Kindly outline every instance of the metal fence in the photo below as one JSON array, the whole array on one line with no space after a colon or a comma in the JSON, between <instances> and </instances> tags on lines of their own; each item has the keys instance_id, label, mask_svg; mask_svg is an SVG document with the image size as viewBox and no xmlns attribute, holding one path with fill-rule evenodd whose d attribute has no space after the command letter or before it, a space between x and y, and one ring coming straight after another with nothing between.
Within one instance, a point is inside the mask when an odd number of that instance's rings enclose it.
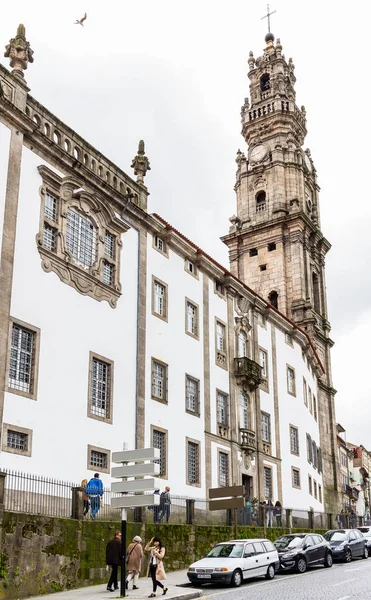
<instances>
[{"instance_id":1,"label":"metal fence","mask_svg":"<svg viewBox=\"0 0 371 600\"><path fill-rule=\"evenodd\" d=\"M338 526L333 515L332 521L326 513L283 508L279 511L257 503L248 509L238 509L235 516L231 510L209 511L209 500L191 498L172 494L169 521L173 524L192 523L196 525L233 525L263 527L282 527L290 529L325 529ZM2 476L3 499L0 498L5 510L47 516L70 518L83 518L83 490L77 482L68 482L36 475L5 469L1 470ZM148 506L144 511L128 509L128 521L166 522L166 514L162 516L160 508ZM118 521L122 518L120 509L111 508L111 498L121 495L112 493L110 489L105 489L97 519ZM89 511L85 518L89 518Z\"/></svg>"}]
</instances>

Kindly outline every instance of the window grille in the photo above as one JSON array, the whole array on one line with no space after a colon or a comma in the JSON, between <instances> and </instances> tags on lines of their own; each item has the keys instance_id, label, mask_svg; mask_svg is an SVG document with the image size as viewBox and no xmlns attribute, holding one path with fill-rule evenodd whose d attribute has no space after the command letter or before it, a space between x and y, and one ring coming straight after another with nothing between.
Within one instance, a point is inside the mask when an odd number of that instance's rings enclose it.
<instances>
[{"instance_id":1,"label":"window grille","mask_svg":"<svg viewBox=\"0 0 371 600\"><path fill-rule=\"evenodd\" d=\"M260 349L259 352L259 359L260 365L262 368L262 377L265 379L267 379L267 353L263 350Z\"/></svg>"},{"instance_id":2,"label":"window grille","mask_svg":"<svg viewBox=\"0 0 371 600\"><path fill-rule=\"evenodd\" d=\"M153 429L152 438L153 447L160 450L160 458L153 462L160 464L160 476L166 475L166 433L159 430Z\"/></svg>"},{"instance_id":3,"label":"window grille","mask_svg":"<svg viewBox=\"0 0 371 600\"><path fill-rule=\"evenodd\" d=\"M228 454L221 452L219 454L219 483L220 487L224 487L228 486L229 482L229 458Z\"/></svg>"},{"instance_id":4,"label":"window grille","mask_svg":"<svg viewBox=\"0 0 371 600\"><path fill-rule=\"evenodd\" d=\"M299 438L298 429L295 427L290 426L290 430L291 450L291 452L295 454L299 454Z\"/></svg>"},{"instance_id":5,"label":"window grille","mask_svg":"<svg viewBox=\"0 0 371 600\"><path fill-rule=\"evenodd\" d=\"M98 452L100 451L91 450L90 463L90 465L99 469L107 469L107 455L106 453Z\"/></svg>"},{"instance_id":6,"label":"window grille","mask_svg":"<svg viewBox=\"0 0 371 600\"><path fill-rule=\"evenodd\" d=\"M271 469L268 467L264 467L264 494L265 500L269 500L272 499L272 476Z\"/></svg>"},{"instance_id":7,"label":"window grille","mask_svg":"<svg viewBox=\"0 0 371 600\"><path fill-rule=\"evenodd\" d=\"M57 200L54 196L47 192L45 198L45 205L44 214L46 218L50 219L55 222L57 219Z\"/></svg>"},{"instance_id":8,"label":"window grille","mask_svg":"<svg viewBox=\"0 0 371 600\"><path fill-rule=\"evenodd\" d=\"M217 399L217 412L218 424L221 425L228 427L229 418L228 411L228 396L222 393L218 392Z\"/></svg>"},{"instance_id":9,"label":"window grille","mask_svg":"<svg viewBox=\"0 0 371 600\"><path fill-rule=\"evenodd\" d=\"M93 357L92 364L91 401L91 412L93 415L105 418L110 418L110 365Z\"/></svg>"},{"instance_id":10,"label":"window grille","mask_svg":"<svg viewBox=\"0 0 371 600\"><path fill-rule=\"evenodd\" d=\"M217 350L224 352L225 348L225 326L217 321L216 328L216 344Z\"/></svg>"},{"instance_id":11,"label":"window grille","mask_svg":"<svg viewBox=\"0 0 371 600\"><path fill-rule=\"evenodd\" d=\"M199 404L198 395L199 397L198 381L188 377L186 379L186 407L189 412L199 413Z\"/></svg>"},{"instance_id":12,"label":"window grille","mask_svg":"<svg viewBox=\"0 0 371 600\"><path fill-rule=\"evenodd\" d=\"M192 304L188 302L187 303L187 332L193 334L191 335L196 335L197 331L197 307Z\"/></svg>"},{"instance_id":13,"label":"window grille","mask_svg":"<svg viewBox=\"0 0 371 600\"><path fill-rule=\"evenodd\" d=\"M248 396L242 392L240 392L240 427L246 429L248 428Z\"/></svg>"},{"instance_id":14,"label":"window grille","mask_svg":"<svg viewBox=\"0 0 371 600\"><path fill-rule=\"evenodd\" d=\"M115 236L110 233L111 232L106 232L105 237L104 252L106 256L112 259L114 259L115 255Z\"/></svg>"},{"instance_id":15,"label":"window grille","mask_svg":"<svg viewBox=\"0 0 371 600\"><path fill-rule=\"evenodd\" d=\"M47 224L45 222L44 227L43 240L43 244L44 248L49 249L47 250L54 251L55 249L55 230Z\"/></svg>"},{"instance_id":16,"label":"window grille","mask_svg":"<svg viewBox=\"0 0 371 600\"><path fill-rule=\"evenodd\" d=\"M293 469L292 472L292 483L294 487L300 487L300 474L299 470L295 469Z\"/></svg>"},{"instance_id":17,"label":"window grille","mask_svg":"<svg viewBox=\"0 0 371 600\"><path fill-rule=\"evenodd\" d=\"M271 439L270 432L270 415L265 413L262 413L262 438L263 442L270 443Z\"/></svg>"},{"instance_id":18,"label":"window grille","mask_svg":"<svg viewBox=\"0 0 371 600\"><path fill-rule=\"evenodd\" d=\"M9 387L29 393L31 392L34 345L34 339L35 333L21 327L14 323L12 329L11 349L10 354L9 381Z\"/></svg>"},{"instance_id":19,"label":"window grille","mask_svg":"<svg viewBox=\"0 0 371 600\"><path fill-rule=\"evenodd\" d=\"M24 433L8 429L7 434L7 447L10 448L19 450L27 453L28 447L28 435Z\"/></svg>"},{"instance_id":20,"label":"window grille","mask_svg":"<svg viewBox=\"0 0 371 600\"><path fill-rule=\"evenodd\" d=\"M113 285L114 279L114 266L108 262L104 262L103 267L103 282L108 285Z\"/></svg>"},{"instance_id":21,"label":"window grille","mask_svg":"<svg viewBox=\"0 0 371 600\"><path fill-rule=\"evenodd\" d=\"M157 398L165 400L166 398L166 367L163 365L153 360L152 375L152 395Z\"/></svg>"},{"instance_id":22,"label":"window grille","mask_svg":"<svg viewBox=\"0 0 371 600\"><path fill-rule=\"evenodd\" d=\"M160 316L164 316L165 314L165 286L156 281L154 281L154 312Z\"/></svg>"},{"instance_id":23,"label":"window grille","mask_svg":"<svg viewBox=\"0 0 371 600\"><path fill-rule=\"evenodd\" d=\"M97 232L93 224L89 218L79 213L75 210L70 208L67 214L67 219L66 242L67 249L77 261L77 262L83 266L90 267L94 263L96 258Z\"/></svg>"},{"instance_id":24,"label":"window grille","mask_svg":"<svg viewBox=\"0 0 371 600\"><path fill-rule=\"evenodd\" d=\"M188 482L192 484L200 483L199 470L199 444L192 442L188 442Z\"/></svg>"}]
</instances>

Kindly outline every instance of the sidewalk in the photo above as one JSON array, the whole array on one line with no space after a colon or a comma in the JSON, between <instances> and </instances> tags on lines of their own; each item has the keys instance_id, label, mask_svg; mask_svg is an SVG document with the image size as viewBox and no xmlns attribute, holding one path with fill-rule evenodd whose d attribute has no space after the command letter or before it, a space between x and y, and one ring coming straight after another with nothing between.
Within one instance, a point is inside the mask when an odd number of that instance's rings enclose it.
<instances>
[{"instance_id":1,"label":"sidewalk","mask_svg":"<svg viewBox=\"0 0 371 600\"><path fill-rule=\"evenodd\" d=\"M81 588L35 597L32 598L35 600L96 600L115 600L120 597L119 590L115 592L107 592L106 584ZM169 600L173 599L182 600L189 600L203 596L203 592L190 586L182 587L188 583L187 573L186 569L178 571L167 573L167 578L163 583L168 587L168 591L164 599ZM126 591L127 597L131 600L142 600L148 597L152 590L152 584L149 578L143 577L139 579L139 590L132 590L130 589ZM162 591L160 587L155 594L157 598L162 597Z\"/></svg>"}]
</instances>

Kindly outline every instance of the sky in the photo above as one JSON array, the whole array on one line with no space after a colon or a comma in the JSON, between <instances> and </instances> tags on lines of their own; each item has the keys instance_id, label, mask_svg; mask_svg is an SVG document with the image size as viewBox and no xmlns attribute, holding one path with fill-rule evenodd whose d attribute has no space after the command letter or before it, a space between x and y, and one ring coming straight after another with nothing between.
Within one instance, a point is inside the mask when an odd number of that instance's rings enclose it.
<instances>
[{"instance_id":1,"label":"sky","mask_svg":"<svg viewBox=\"0 0 371 600\"><path fill-rule=\"evenodd\" d=\"M130 165L140 139L144 139L152 168L145 180L150 192L149 211L158 213L228 268L228 254L219 237L228 233L230 216L236 212L234 186L236 149L247 150L240 132L240 108L249 92L247 58L251 49L256 57L262 54L267 26L266 3L261 1L221 0L142 0L138 2L115 0L106 3L96 0L66 0L56 3L39 0L18 0L3 7L0 28L0 42L4 45L13 37L20 22L25 23L27 36L35 55L25 75L33 96L125 171L132 175ZM341 4L332 0L304 2L289 0L271 0L271 30L281 41L286 58L292 57L295 65L297 104L306 106L308 133L304 147L309 147L317 170L320 193L321 229L333 247L325 260L331 337L336 342L332 352L333 382L336 389L336 417L346 430L347 440L371 449L371 383L368 376L371 333L371 271L367 265L371 257L371 199L368 182L370 149L369 68L369 37L371 4L365 0ZM88 15L84 27L74 24L86 11ZM2 64L9 66L8 59L0 57Z\"/></svg>"}]
</instances>

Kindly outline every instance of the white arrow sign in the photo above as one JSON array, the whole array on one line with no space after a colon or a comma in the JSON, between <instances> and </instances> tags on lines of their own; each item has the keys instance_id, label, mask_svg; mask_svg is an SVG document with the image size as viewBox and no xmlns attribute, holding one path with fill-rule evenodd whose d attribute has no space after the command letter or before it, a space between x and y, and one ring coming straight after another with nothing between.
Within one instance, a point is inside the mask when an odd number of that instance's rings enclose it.
<instances>
[{"instance_id":1,"label":"white arrow sign","mask_svg":"<svg viewBox=\"0 0 371 600\"><path fill-rule=\"evenodd\" d=\"M140 479L128 481L123 481L115 482L111 484L111 492L142 492L154 490L159 488L158 484L155 479L149 478L147 479Z\"/></svg>"},{"instance_id":2,"label":"white arrow sign","mask_svg":"<svg viewBox=\"0 0 371 600\"><path fill-rule=\"evenodd\" d=\"M160 450L156 448L146 448L142 449L127 451L113 452L111 457L111 461L115 463L129 462L150 461L156 460L160 459Z\"/></svg>"},{"instance_id":3,"label":"white arrow sign","mask_svg":"<svg viewBox=\"0 0 371 600\"><path fill-rule=\"evenodd\" d=\"M132 477L142 477L146 475L151 476L158 476L160 473L160 465L152 463L140 463L142 464L126 465L127 466L113 467L111 470L111 475L113 478Z\"/></svg>"},{"instance_id":4,"label":"white arrow sign","mask_svg":"<svg viewBox=\"0 0 371 600\"><path fill-rule=\"evenodd\" d=\"M145 495L141 494L136 496L126 496L111 498L111 507L116 508L130 508L146 506L150 505L159 505L160 501L160 498L158 494L153 494Z\"/></svg>"}]
</instances>

